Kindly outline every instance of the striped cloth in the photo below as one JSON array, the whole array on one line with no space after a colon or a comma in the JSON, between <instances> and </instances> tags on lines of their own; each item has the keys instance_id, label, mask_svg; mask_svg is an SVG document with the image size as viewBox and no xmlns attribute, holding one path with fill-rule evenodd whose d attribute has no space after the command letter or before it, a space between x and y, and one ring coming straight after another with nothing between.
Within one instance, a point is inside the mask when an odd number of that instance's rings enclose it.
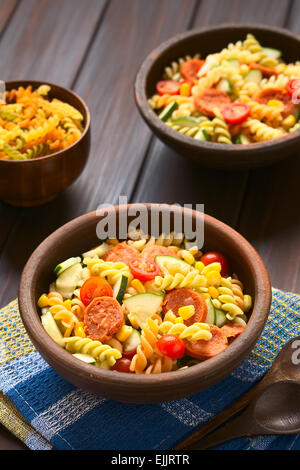
<instances>
[{"instance_id":1,"label":"striped cloth","mask_svg":"<svg viewBox=\"0 0 300 470\"><path fill-rule=\"evenodd\" d=\"M267 371L281 348L290 339L300 334L300 296L273 289L273 298L271 312L263 333L249 357L226 379L205 391L193 396L179 400L152 405L135 405L123 404L106 400L76 388L60 377L41 357L35 350L26 333L19 315L16 300L0 311L0 390L0 422L19 438L31 449L72 449L155 450L170 449L248 391ZM235 440L218 447L225 449L300 449L300 440L296 434L288 436L262 436Z\"/></svg>"}]
</instances>

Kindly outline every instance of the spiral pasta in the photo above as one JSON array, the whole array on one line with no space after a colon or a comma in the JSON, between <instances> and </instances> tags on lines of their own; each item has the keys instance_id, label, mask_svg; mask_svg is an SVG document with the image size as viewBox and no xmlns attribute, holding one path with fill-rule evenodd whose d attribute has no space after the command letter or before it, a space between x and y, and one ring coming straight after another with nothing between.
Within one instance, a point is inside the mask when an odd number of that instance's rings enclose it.
<instances>
[{"instance_id":1,"label":"spiral pasta","mask_svg":"<svg viewBox=\"0 0 300 470\"><path fill-rule=\"evenodd\" d=\"M252 119L248 118L246 122L242 124L242 128L249 130L249 131L254 137L257 141L265 141L270 140L281 137L284 135L283 131L280 129L276 129L269 126L256 119Z\"/></svg>"},{"instance_id":2,"label":"spiral pasta","mask_svg":"<svg viewBox=\"0 0 300 470\"><path fill-rule=\"evenodd\" d=\"M82 136L82 127L83 117L81 113L72 106L57 99L50 100L48 97L51 87L47 85L42 85L33 91L31 86L26 88L20 87L6 93L6 99L7 103L0 104L0 158L19 160L31 159L50 154L58 150L62 150L72 144Z\"/></svg>"},{"instance_id":3,"label":"spiral pasta","mask_svg":"<svg viewBox=\"0 0 300 470\"><path fill-rule=\"evenodd\" d=\"M219 143L227 144L231 144L232 143L231 138L231 136L227 125L220 111L216 108L214 111L216 117L213 119L212 123L214 130L214 140Z\"/></svg>"},{"instance_id":4,"label":"spiral pasta","mask_svg":"<svg viewBox=\"0 0 300 470\"><path fill-rule=\"evenodd\" d=\"M205 287L207 284L206 278L198 273L196 270L191 270L188 274L184 275L180 273L176 273L174 277L172 274L167 274L163 277L156 275L154 285L162 289L170 290L176 288L180 288L184 287L193 288Z\"/></svg>"},{"instance_id":5,"label":"spiral pasta","mask_svg":"<svg viewBox=\"0 0 300 470\"><path fill-rule=\"evenodd\" d=\"M147 324L143 327L141 337L141 344L137 347L137 351L132 360L130 366L130 370L135 372L139 374L143 373L147 366L149 360L154 354L158 337L158 333L159 329L157 322L151 319L147 319Z\"/></svg>"},{"instance_id":6,"label":"spiral pasta","mask_svg":"<svg viewBox=\"0 0 300 470\"><path fill-rule=\"evenodd\" d=\"M121 262L105 262L104 260L96 258L84 258L83 263L87 266L91 273L91 275L98 275L107 278L111 284L115 284L122 275L126 275L129 278L131 278L131 274L129 269L127 265Z\"/></svg>"},{"instance_id":7,"label":"spiral pasta","mask_svg":"<svg viewBox=\"0 0 300 470\"><path fill-rule=\"evenodd\" d=\"M93 340L89 338L83 338L72 336L64 339L66 349L72 353L76 353L89 354L99 362L101 363L105 361L110 365L108 366L113 366L117 359L121 358L121 354L120 351L106 344L102 344L101 342Z\"/></svg>"}]
</instances>

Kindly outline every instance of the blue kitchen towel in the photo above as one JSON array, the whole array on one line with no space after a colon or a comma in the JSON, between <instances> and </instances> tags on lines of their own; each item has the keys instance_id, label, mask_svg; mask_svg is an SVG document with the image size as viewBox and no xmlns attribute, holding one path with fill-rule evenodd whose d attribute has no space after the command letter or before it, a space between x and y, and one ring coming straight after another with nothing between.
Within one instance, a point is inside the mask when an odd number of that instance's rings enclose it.
<instances>
[{"instance_id":1,"label":"blue kitchen towel","mask_svg":"<svg viewBox=\"0 0 300 470\"><path fill-rule=\"evenodd\" d=\"M253 351L246 360L225 379L207 390L193 396L179 400L151 405L136 405L119 403L104 399L76 388L58 375L42 358L34 348L25 331L19 315L16 300L0 311L0 387L7 402L15 406L27 423L29 431L24 440L27 446L32 449L64 449L161 450L170 449L207 422L249 390L267 371L283 345L292 338L300 334L300 296L273 289L272 308L265 328ZM218 447L220 449L300 449L300 440L296 434L287 436L262 436L235 440Z\"/></svg>"}]
</instances>

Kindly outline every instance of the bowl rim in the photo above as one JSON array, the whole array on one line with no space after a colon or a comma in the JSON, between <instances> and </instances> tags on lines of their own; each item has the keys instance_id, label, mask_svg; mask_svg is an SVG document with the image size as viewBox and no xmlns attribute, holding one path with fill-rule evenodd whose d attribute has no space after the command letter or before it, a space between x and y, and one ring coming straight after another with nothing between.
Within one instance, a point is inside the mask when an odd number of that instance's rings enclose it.
<instances>
[{"instance_id":1,"label":"bowl rim","mask_svg":"<svg viewBox=\"0 0 300 470\"><path fill-rule=\"evenodd\" d=\"M55 241L65 236L66 232L71 233L76 233L76 229L89 222L100 220L97 212L93 211L75 218L59 228L45 239L36 249L30 257L23 271L19 287L19 308L22 320L29 336L41 354L46 350L48 363L49 357L66 370L71 371L73 376L84 377L89 381L96 382L105 381L106 385L120 385L129 386L133 384L140 390L150 386L170 386L175 385L181 380L187 383L194 382L201 377L212 378L217 372L221 375L226 363L231 364L231 370L240 363L239 356L249 350L249 345L253 346L258 339L266 322L270 309L272 293L269 275L261 258L257 252L247 240L232 228L211 216L204 214L204 222L211 226L215 229L221 231L224 236L233 239L234 243L238 244L243 254L249 253L250 264L248 264L255 282L254 305L247 328L228 348L219 355L186 369L150 375L144 375L128 374L120 372L116 374L111 371L98 368L80 361L72 356L72 354L56 344L43 328L35 299L31 296L32 292L31 287L35 280L35 269L40 260L51 247L55 246ZM106 210L129 210L127 209L140 203L110 206ZM178 207L179 210L187 211L193 218L203 214L191 209ZM150 206L150 203L144 205Z\"/></svg>"},{"instance_id":2,"label":"bowl rim","mask_svg":"<svg viewBox=\"0 0 300 470\"><path fill-rule=\"evenodd\" d=\"M27 86L37 84L35 85L43 84L58 88L76 98L82 105L85 111L86 117L86 123L82 133L78 140L77 140L67 148L58 151L50 155L42 156L33 159L23 160L4 160L0 159L0 164L4 162L6 164L18 164L22 163L29 164L29 163L34 164L39 161L54 158L60 155L76 146L85 137L88 132L90 128L91 119L91 115L88 107L86 103L77 93L70 89L62 86L55 83L44 81L25 79L27 80L6 80L4 84L20 84L22 86L21 84L27 85Z\"/></svg>"},{"instance_id":3,"label":"bowl rim","mask_svg":"<svg viewBox=\"0 0 300 470\"><path fill-rule=\"evenodd\" d=\"M150 127L155 129L158 134L163 134L177 144L184 144L186 148L192 150L199 149L203 149L226 153L232 152L233 148L237 155L246 154L250 151L257 151L276 146L276 148L285 147L287 143L293 143L300 139L300 129L293 132L282 137L263 142L253 143L248 145L238 144L225 144L213 142L200 141L179 133L173 129L165 125L159 118L153 109L150 107L146 93L146 82L149 71L161 54L172 48L177 43L182 42L188 38L202 34L223 30L226 31L242 29L253 30L259 30L263 32L272 32L276 34L280 34L290 39L299 41L300 47L300 35L280 27L265 25L257 23L223 23L206 27L196 28L173 36L167 40L161 43L149 53L140 66L136 74L134 89L135 102L140 113Z\"/></svg>"}]
</instances>

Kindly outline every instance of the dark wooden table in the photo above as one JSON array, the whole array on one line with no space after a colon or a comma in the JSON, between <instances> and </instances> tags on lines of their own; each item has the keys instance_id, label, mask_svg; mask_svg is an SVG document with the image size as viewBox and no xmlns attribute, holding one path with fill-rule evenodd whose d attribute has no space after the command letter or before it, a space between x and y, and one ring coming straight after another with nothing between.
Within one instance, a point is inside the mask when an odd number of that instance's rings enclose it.
<instances>
[{"instance_id":1,"label":"dark wooden table","mask_svg":"<svg viewBox=\"0 0 300 470\"><path fill-rule=\"evenodd\" d=\"M103 202L116 203L120 194L127 195L130 201L181 203L205 203L205 212L222 220L242 233L257 249L267 265L274 287L300 293L300 194L299 185L300 159L294 156L272 168L231 174L202 169L188 162L154 138L139 116L133 99L133 82L139 65L152 48L173 35L191 28L225 22L240 22L245 21L282 26L296 32L300 30L300 1L294 0L55 0L0 0L0 46L1 80L32 79L52 81L75 90L86 100L92 115L92 145L89 162L84 172L77 182L54 201L43 207L30 209L19 209L0 204L0 306L4 305L17 296L18 283L23 266L31 253L46 236L71 219L94 209ZM0 427L0 449L21 449L25 447Z\"/></svg>"}]
</instances>

